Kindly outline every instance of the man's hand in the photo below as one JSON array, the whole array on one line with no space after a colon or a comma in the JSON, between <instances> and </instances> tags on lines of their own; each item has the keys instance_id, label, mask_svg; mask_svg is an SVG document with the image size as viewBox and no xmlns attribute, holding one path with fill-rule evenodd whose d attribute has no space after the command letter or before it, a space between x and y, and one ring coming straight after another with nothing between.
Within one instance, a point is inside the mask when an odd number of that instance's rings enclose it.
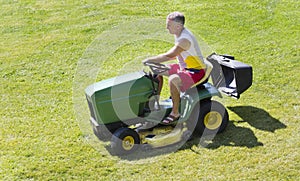
<instances>
[{"instance_id":1,"label":"man's hand","mask_svg":"<svg viewBox=\"0 0 300 181\"><path fill-rule=\"evenodd\" d=\"M145 66L145 64L150 62L150 60L148 59L146 59L141 62L144 64Z\"/></svg>"}]
</instances>

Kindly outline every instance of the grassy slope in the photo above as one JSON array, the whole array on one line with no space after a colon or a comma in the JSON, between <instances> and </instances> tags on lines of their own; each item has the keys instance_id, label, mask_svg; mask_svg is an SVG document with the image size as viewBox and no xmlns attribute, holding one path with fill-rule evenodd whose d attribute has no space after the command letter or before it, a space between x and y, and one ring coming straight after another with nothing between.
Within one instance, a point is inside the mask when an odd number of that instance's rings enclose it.
<instances>
[{"instance_id":1,"label":"grassy slope","mask_svg":"<svg viewBox=\"0 0 300 181\"><path fill-rule=\"evenodd\" d=\"M41 180L74 179L87 180L104 179L141 179L156 180L160 178L171 179L257 179L271 180L276 179L296 179L300 168L299 147L299 100L300 96L299 75L299 1L226 1L201 1L195 4L193 1L155 2L132 1L126 2L115 0L101 2L92 0L83 2L25 1L1 1L0 72L1 79L0 130L1 137L0 148L0 180L34 179ZM184 11L188 19L187 24L192 31L205 39L217 52L235 55L240 60L252 65L254 69L254 85L238 101L225 99L227 105L230 111L231 121L227 130L218 136L205 148L200 145L187 144L186 148L176 152L133 161L124 160L97 151L86 142L75 118L72 99L72 82L76 69L76 65L88 45L102 32L121 22L149 17L164 18L170 12L175 10ZM130 60L132 55L138 56L137 52L126 56L125 47L115 54L116 59ZM155 47L152 52L160 52ZM144 46L141 51L148 51Z\"/></svg>"}]
</instances>

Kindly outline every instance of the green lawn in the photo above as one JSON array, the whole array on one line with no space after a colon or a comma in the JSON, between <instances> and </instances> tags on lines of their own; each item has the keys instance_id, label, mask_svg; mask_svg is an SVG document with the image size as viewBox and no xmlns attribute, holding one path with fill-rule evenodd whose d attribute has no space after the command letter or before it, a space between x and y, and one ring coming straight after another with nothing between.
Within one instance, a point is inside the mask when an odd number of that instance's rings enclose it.
<instances>
[{"instance_id":1,"label":"green lawn","mask_svg":"<svg viewBox=\"0 0 300 181\"><path fill-rule=\"evenodd\" d=\"M292 0L262 0L240 1L234 0L168 1L116 0L98 1L94 0L80 1L29 1L1 0L0 19L0 90L1 94L0 115L0 180L181 180L298 180L300 167L299 143L300 117L300 32L300 1ZM90 83L117 75L119 71L123 72L133 61L139 67L139 62L144 57L164 52L173 44L167 41L161 41L158 37L173 38L167 32L163 23L167 14L173 11L183 11L187 17L186 26L214 51L234 55L237 59L253 66L253 86L243 94L239 100L225 98L221 101L227 106L230 116L230 122L225 132L218 135L211 141L203 139L189 142L176 152L168 152L168 148L156 151L150 156L130 157L122 158L110 155L107 148L109 143L98 141L91 132L88 120L84 120L88 112L83 90ZM134 42L133 37L142 37ZM124 41L127 34L130 41Z\"/></svg>"}]
</instances>

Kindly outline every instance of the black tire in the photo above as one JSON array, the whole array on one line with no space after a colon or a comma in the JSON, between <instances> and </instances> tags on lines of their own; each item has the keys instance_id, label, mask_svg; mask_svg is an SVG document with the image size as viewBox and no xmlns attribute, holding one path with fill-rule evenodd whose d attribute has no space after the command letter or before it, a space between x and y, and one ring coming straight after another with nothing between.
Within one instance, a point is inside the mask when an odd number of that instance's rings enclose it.
<instances>
[{"instance_id":1,"label":"black tire","mask_svg":"<svg viewBox=\"0 0 300 181\"><path fill-rule=\"evenodd\" d=\"M118 155L127 154L129 154L135 151L140 143L140 139L138 133L132 129L128 128L119 128L114 132L112 137L111 140L111 147L113 152Z\"/></svg>"},{"instance_id":2,"label":"black tire","mask_svg":"<svg viewBox=\"0 0 300 181\"><path fill-rule=\"evenodd\" d=\"M200 106L198 122L197 123L195 130L198 133L206 135L212 134L216 134L222 132L226 127L228 123L229 119L228 113L225 107L220 103L216 101L210 101L212 100L209 101L201 102Z\"/></svg>"}]
</instances>

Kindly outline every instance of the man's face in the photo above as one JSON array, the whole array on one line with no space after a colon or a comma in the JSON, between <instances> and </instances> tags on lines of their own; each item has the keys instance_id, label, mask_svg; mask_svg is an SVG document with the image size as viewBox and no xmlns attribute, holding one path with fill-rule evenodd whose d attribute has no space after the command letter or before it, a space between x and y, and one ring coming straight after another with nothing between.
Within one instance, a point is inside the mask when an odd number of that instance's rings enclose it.
<instances>
[{"instance_id":1,"label":"man's face","mask_svg":"<svg viewBox=\"0 0 300 181\"><path fill-rule=\"evenodd\" d=\"M175 34L176 33L178 28L177 29L178 23L172 20L168 19L166 21L166 27L168 30L170 34Z\"/></svg>"}]
</instances>

